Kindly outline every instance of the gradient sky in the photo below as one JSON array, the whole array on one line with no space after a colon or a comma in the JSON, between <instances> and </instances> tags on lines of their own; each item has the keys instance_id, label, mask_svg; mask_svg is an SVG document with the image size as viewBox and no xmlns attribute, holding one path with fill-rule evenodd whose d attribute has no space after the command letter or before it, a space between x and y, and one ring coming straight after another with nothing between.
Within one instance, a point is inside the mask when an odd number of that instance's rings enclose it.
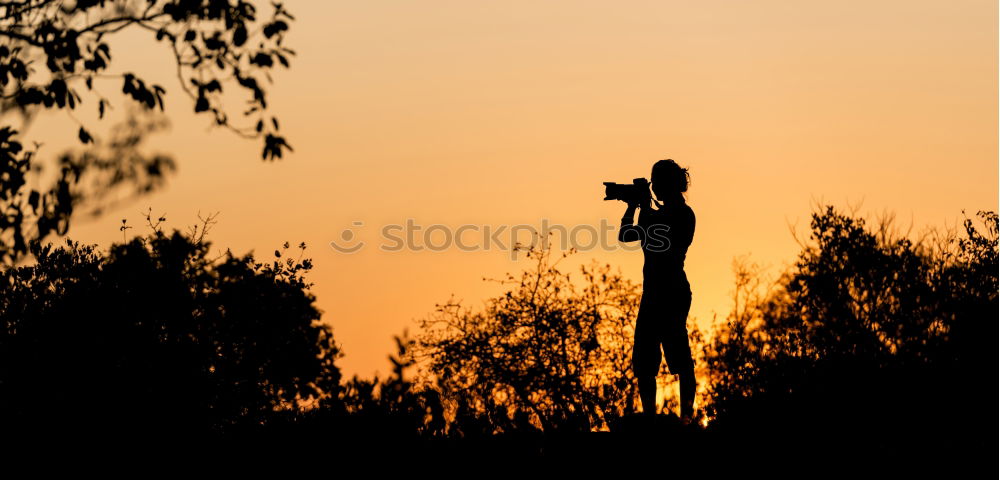
<instances>
[{"instance_id":1,"label":"gradient sky","mask_svg":"<svg viewBox=\"0 0 1000 480\"><path fill-rule=\"evenodd\" d=\"M692 170L689 201L699 220L686 265L693 292L692 314L704 328L729 312L733 257L748 254L775 274L799 252L791 231L805 232L815 204L860 205L858 214L895 213L901 227L956 226L963 210L998 209L997 6L995 1L601 1L285 1L295 17L286 44L298 51L290 70L276 73L269 99L295 152L280 162L261 163L258 144L210 127L210 118L192 114L190 102L180 94L168 50L141 32L127 33L112 45L115 72L136 71L167 88L172 129L152 140L152 149L172 154L181 168L165 190L90 221L76 221L69 234L76 240L105 245L121 238L120 219L141 225L140 211L166 212L169 226L182 228L197 221L197 212L222 212L210 238L219 249L254 250L267 259L282 242L306 242L316 266L310 277L320 307L347 355L339 364L346 374L388 373L392 338L453 294L471 307L502 290L483 280L530 266L503 251L379 252L381 226L390 223L503 225L553 223L565 225L617 223L624 206L603 200L603 180L624 182L648 174L653 161L671 157ZM28 138L46 139L42 152L51 156L75 141L76 129L66 116L47 114L30 126ZM641 253L596 251L579 252L569 266L594 259L618 265L629 278L641 280ZM367 241L367 248L348 256L327 247L357 220L355 241Z\"/></svg>"}]
</instances>

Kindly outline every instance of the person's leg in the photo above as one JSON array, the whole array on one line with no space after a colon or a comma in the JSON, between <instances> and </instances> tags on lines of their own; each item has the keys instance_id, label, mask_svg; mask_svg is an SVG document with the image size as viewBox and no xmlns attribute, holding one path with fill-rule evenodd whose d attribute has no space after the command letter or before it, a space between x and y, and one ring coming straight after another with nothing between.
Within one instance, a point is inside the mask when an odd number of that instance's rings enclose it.
<instances>
[{"instance_id":1,"label":"person's leg","mask_svg":"<svg viewBox=\"0 0 1000 480\"><path fill-rule=\"evenodd\" d=\"M646 415L655 415L657 411L656 396L657 392L656 379L655 375L647 375L637 376L637 379L639 390L640 399L642 404L643 413Z\"/></svg>"},{"instance_id":2,"label":"person's leg","mask_svg":"<svg viewBox=\"0 0 1000 480\"><path fill-rule=\"evenodd\" d=\"M666 335L665 352L670 373L679 376L680 402L680 414L682 418L689 419L693 417L693 407L696 391L696 379L694 371L694 365L689 343L686 326L687 317L690 309L691 299L691 292L681 292L673 298L671 304L675 306L671 311L668 321L668 331Z\"/></svg>"},{"instance_id":3,"label":"person's leg","mask_svg":"<svg viewBox=\"0 0 1000 480\"><path fill-rule=\"evenodd\" d=\"M688 360L686 363L682 362L681 370L678 374L680 378L680 383L681 417L685 419L692 419L694 414L693 407L696 391L696 380L694 370L693 362L691 358L690 348L688 348L680 354L686 356Z\"/></svg>"},{"instance_id":4,"label":"person's leg","mask_svg":"<svg viewBox=\"0 0 1000 480\"><path fill-rule=\"evenodd\" d=\"M653 415L657 414L656 401L657 386L656 377L661 362L660 337L658 333L656 309L651 298L644 293L642 298L637 316L633 346L633 372L637 381L643 413L647 415Z\"/></svg>"}]
</instances>

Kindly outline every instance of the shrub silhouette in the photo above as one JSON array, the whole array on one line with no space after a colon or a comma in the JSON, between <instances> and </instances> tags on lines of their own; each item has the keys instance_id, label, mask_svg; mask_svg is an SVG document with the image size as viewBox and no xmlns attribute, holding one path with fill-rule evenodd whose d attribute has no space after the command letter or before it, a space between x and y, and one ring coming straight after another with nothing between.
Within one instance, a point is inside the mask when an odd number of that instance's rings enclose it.
<instances>
[{"instance_id":1,"label":"shrub silhouette","mask_svg":"<svg viewBox=\"0 0 1000 480\"><path fill-rule=\"evenodd\" d=\"M753 268L737 267L737 305L703 352L711 374L711 411L717 427L731 431L767 431L789 443L800 442L816 447L815 440L830 444L849 438L852 442L839 444L843 448L877 447L927 449L976 441L968 435L965 415L972 415L982 398L995 398L995 340L997 333L997 213L979 212L986 232L979 232L967 218L963 237L951 234L937 245L896 236L885 222L878 229L829 207L812 215L810 238L795 263L770 289L761 289Z\"/></svg>"},{"instance_id":2,"label":"shrub silhouette","mask_svg":"<svg viewBox=\"0 0 1000 480\"><path fill-rule=\"evenodd\" d=\"M442 437L446 435L446 421L438 390L414 382L406 377L406 372L415 365L411 351L415 342L405 333L394 338L397 348L396 354L388 356L393 368L389 376L381 380L377 376L370 380L355 377L344 383L339 399L340 405L335 403L327 406L336 409L341 407L350 418L347 422L354 438L359 434L366 433L369 437L417 440Z\"/></svg>"},{"instance_id":3,"label":"shrub silhouette","mask_svg":"<svg viewBox=\"0 0 1000 480\"><path fill-rule=\"evenodd\" d=\"M473 311L453 301L439 306L434 314L423 321L416 353L436 379L451 420L451 434L463 436L530 431L587 431L606 427L617 418L635 411L637 394L630 367L633 324L640 295L639 288L606 265L590 265L581 268L583 283L576 285L570 275L560 271L547 244L527 249L527 257L534 261L533 268L517 276L509 275L500 282L511 287L505 294L488 300L483 311Z\"/></svg>"},{"instance_id":4,"label":"shrub silhouette","mask_svg":"<svg viewBox=\"0 0 1000 480\"><path fill-rule=\"evenodd\" d=\"M4 291L0 305L0 421L6 427L23 427L38 432L102 431L223 433L267 424L283 410L295 409L300 401L338 394L340 373L334 362L340 353L328 326L318 323L320 316L303 276L311 267L310 260L286 258L288 244L271 262L257 261L252 255L209 257L210 246L200 234L156 233L111 246L107 253L69 240L64 246L34 246L35 264L4 270L0 275Z\"/></svg>"}]
</instances>

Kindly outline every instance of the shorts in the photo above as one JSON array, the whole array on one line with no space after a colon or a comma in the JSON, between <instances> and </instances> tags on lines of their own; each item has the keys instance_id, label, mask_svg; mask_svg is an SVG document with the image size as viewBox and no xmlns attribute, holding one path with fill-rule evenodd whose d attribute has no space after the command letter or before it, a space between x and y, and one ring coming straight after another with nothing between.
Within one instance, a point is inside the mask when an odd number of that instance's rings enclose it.
<instances>
[{"instance_id":1,"label":"shorts","mask_svg":"<svg viewBox=\"0 0 1000 480\"><path fill-rule=\"evenodd\" d=\"M667 286L650 288L645 284L638 312L634 337L633 354L633 367L636 377L654 376L658 373L661 360L665 357L670 374L693 373L694 367L689 344L686 323L691 304L692 296L690 288L686 280Z\"/></svg>"}]
</instances>

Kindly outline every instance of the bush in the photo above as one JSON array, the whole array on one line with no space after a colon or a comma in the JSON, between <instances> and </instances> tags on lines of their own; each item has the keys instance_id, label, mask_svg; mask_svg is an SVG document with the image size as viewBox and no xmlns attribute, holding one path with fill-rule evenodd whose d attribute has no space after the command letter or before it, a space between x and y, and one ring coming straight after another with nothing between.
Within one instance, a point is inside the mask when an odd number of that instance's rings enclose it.
<instances>
[{"instance_id":1,"label":"bush","mask_svg":"<svg viewBox=\"0 0 1000 480\"><path fill-rule=\"evenodd\" d=\"M635 410L637 394L631 371L631 351L634 319L640 296L640 288L612 270L608 264L581 267L582 284L576 285L569 274L562 273L547 246L529 249L526 256L535 262L533 268L517 277L510 275L500 282L511 287L505 294L487 301L484 311L473 311L454 302L439 305L435 313L422 322L422 334L416 347L418 358L426 361L428 371L434 375L452 420L453 434L467 435L539 430L547 433L556 430L586 431L607 427L611 421Z\"/></svg>"},{"instance_id":2,"label":"bush","mask_svg":"<svg viewBox=\"0 0 1000 480\"><path fill-rule=\"evenodd\" d=\"M737 268L737 306L703 352L711 374L711 412L720 428L755 430L765 428L785 434L795 430L813 439L852 439L856 448L862 445L943 445L949 437L968 441L966 415L974 415L982 398L995 399L995 340L997 333L997 213L980 212L985 234L966 219L964 237L949 234L937 248L929 242L915 242L894 234L887 223L871 229L864 220L844 215L830 207L812 216L811 235L793 267L770 289L757 289L759 278L752 268Z\"/></svg>"},{"instance_id":3,"label":"bush","mask_svg":"<svg viewBox=\"0 0 1000 480\"><path fill-rule=\"evenodd\" d=\"M329 327L319 323L320 315L302 275L311 268L310 260L286 258L288 244L272 262L259 262L252 255L209 257L210 245L202 240L203 234L156 233L112 246L107 253L68 240L64 246L33 246L34 264L0 271L0 422L8 426L65 431L94 428L103 430L223 432L267 424L283 410L297 409L301 401L337 394L340 373L333 361L340 355Z\"/></svg>"}]
</instances>

